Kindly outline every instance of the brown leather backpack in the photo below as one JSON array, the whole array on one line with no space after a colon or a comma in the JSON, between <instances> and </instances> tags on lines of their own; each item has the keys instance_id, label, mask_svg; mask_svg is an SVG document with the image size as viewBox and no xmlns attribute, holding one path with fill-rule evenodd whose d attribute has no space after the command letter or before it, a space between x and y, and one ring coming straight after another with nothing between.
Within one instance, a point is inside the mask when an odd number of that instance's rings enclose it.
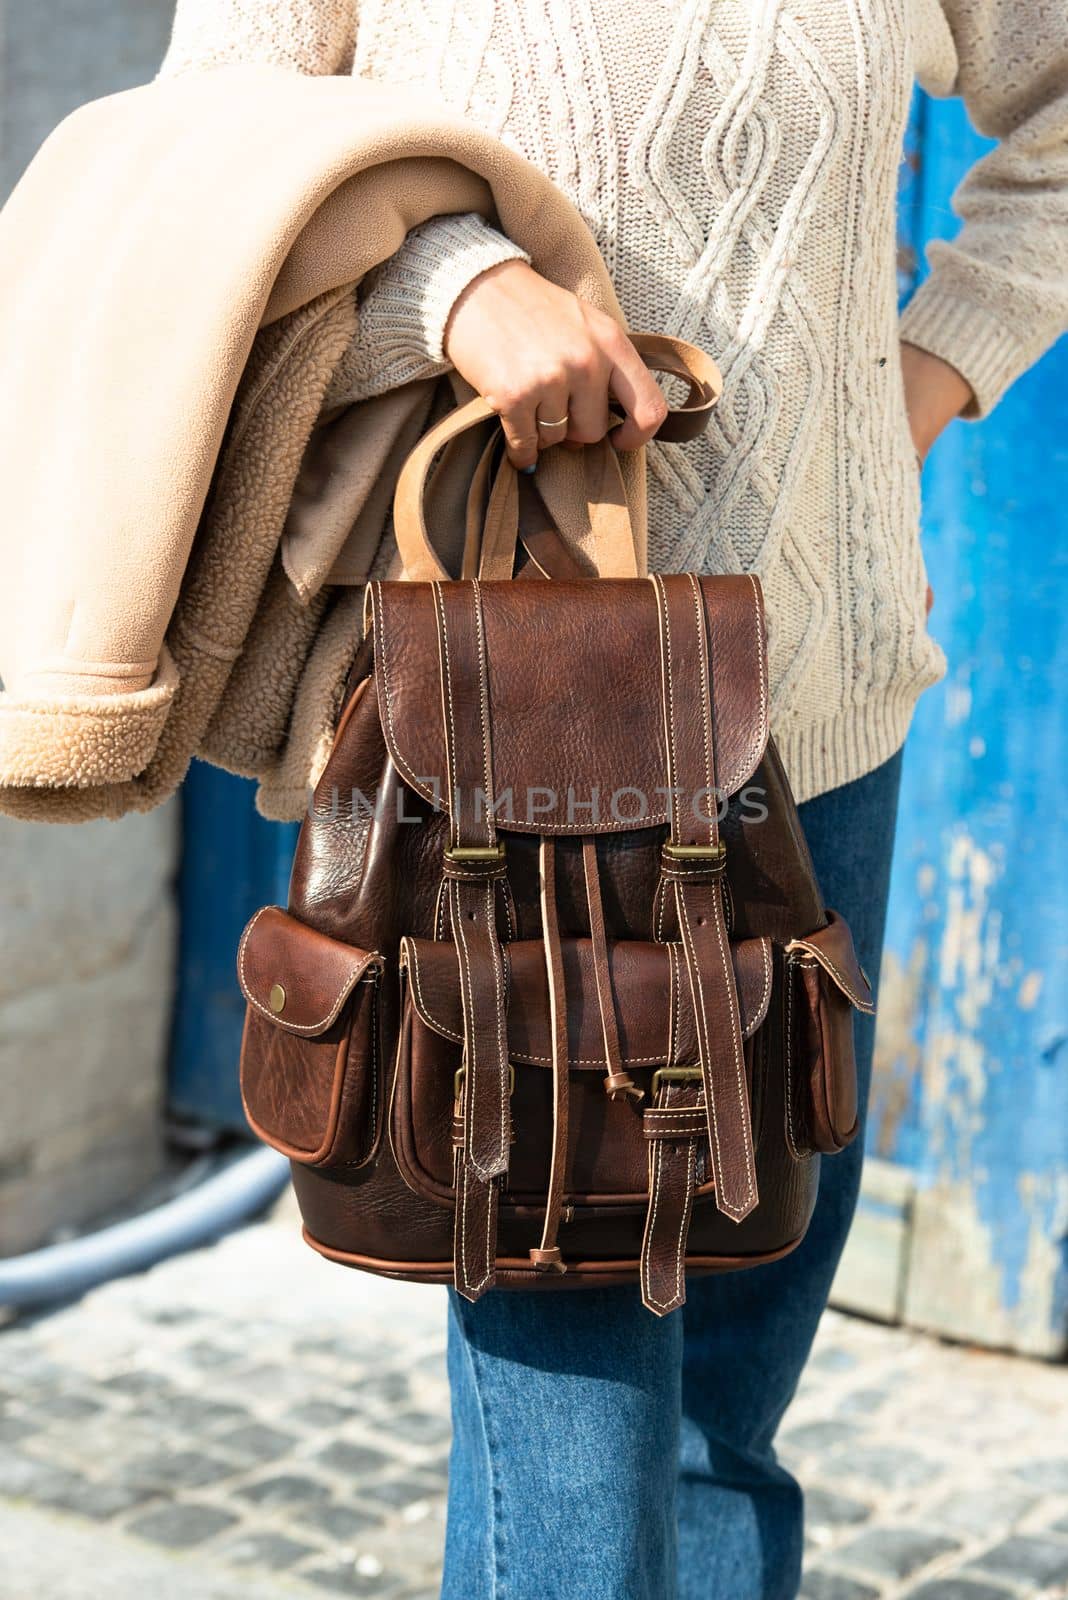
<instances>
[{"instance_id":1,"label":"brown leather backpack","mask_svg":"<svg viewBox=\"0 0 1068 1600\"><path fill-rule=\"evenodd\" d=\"M843 920L824 908L787 780L768 734L767 656L761 593L754 577L590 576L555 531L531 479L519 479L489 440L470 491L466 579L448 579L430 546L423 517L423 487L435 451L492 414L476 399L427 433L397 484L394 526L408 581L375 582L331 757L300 832L288 910L266 907L246 927L237 964L248 1007L240 1070L246 1115L260 1137L289 1156L308 1243L332 1260L399 1278L454 1283L471 1300L490 1288L640 1282L644 1304L661 1316L684 1302L686 1275L772 1261L801 1241L815 1203L820 1153L842 1149L858 1127L851 1008L871 1009L870 990ZM718 395L718 375L706 356L674 340L636 339L649 364L690 379L688 403L666 419L660 438L693 438ZM609 495L593 533L635 566L621 495Z\"/></svg>"}]
</instances>

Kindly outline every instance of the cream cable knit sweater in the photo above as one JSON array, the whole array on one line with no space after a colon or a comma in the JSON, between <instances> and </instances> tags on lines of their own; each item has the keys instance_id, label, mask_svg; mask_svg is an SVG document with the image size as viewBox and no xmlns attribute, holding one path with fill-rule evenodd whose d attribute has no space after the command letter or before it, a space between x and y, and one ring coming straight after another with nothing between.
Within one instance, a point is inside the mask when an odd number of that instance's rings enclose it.
<instances>
[{"instance_id":1,"label":"cream cable knit sweater","mask_svg":"<svg viewBox=\"0 0 1068 1600\"><path fill-rule=\"evenodd\" d=\"M764 583L770 622L774 730L799 800L859 776L887 758L903 741L917 696L944 671L942 652L926 633L917 476L903 403L897 343L901 336L947 359L971 382L980 416L1068 325L1068 20L1061 0L652 0L632 7L604 0L179 0L166 73L241 59L275 60L306 72L348 72L418 85L529 157L573 199L598 239L631 327L672 331L713 351L725 370L725 391L714 426L698 446L653 445L649 452L650 564L665 570L756 570ZM444 367L440 340L450 306L468 280L515 249L478 217L435 219L415 231L361 297L360 335L345 370L353 400ZM954 244L931 246L931 273L898 322L895 281L895 183L913 78L936 94L962 93L977 126L1000 142L964 181L955 202L965 224Z\"/></svg>"}]
</instances>

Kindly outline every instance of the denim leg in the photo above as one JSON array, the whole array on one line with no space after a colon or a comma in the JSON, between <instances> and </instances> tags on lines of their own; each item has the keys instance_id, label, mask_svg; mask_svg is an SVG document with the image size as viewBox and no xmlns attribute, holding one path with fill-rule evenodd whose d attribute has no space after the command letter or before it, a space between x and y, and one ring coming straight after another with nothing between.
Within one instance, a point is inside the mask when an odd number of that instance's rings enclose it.
<instances>
[{"instance_id":1,"label":"denim leg","mask_svg":"<svg viewBox=\"0 0 1068 1600\"><path fill-rule=\"evenodd\" d=\"M805 1364L848 1232L860 1185L864 1126L848 1150L823 1160L815 1215L802 1245L783 1261L751 1271L692 1281L685 1310L679 1491L679 1600L794 1600L800 1584L802 1552L802 1493L794 1478L775 1461L773 1438ZM874 980L880 964L901 763L900 753L871 774L804 804L800 809L825 901L844 915L852 929L860 961ZM874 1019L857 1017L856 1037L862 1118L867 1105L874 1038Z\"/></svg>"},{"instance_id":2,"label":"denim leg","mask_svg":"<svg viewBox=\"0 0 1068 1600\"><path fill-rule=\"evenodd\" d=\"M659 1320L643 1309L635 1287L589 1290L491 1293L473 1305L449 1290L449 1369L454 1427L442 1600L664 1600L675 1593L675 1490L678 1458L679 1376L683 1329L679 1316Z\"/></svg>"},{"instance_id":3,"label":"denim leg","mask_svg":"<svg viewBox=\"0 0 1068 1600\"><path fill-rule=\"evenodd\" d=\"M824 1162L816 1214L804 1244L781 1264L689 1283L686 1311L658 1320L642 1308L636 1288L491 1294L472 1306L449 1290L449 1363L454 1431L442 1600L671 1600L793 1600L800 1580L801 1490L774 1458L772 1439L804 1365L853 1212L860 1173L862 1135L848 1151ZM876 772L801 807L825 898L850 921L865 969L878 971L900 767L898 756ZM866 1101L874 1028L858 1018L857 1041L862 1103Z\"/></svg>"}]
</instances>

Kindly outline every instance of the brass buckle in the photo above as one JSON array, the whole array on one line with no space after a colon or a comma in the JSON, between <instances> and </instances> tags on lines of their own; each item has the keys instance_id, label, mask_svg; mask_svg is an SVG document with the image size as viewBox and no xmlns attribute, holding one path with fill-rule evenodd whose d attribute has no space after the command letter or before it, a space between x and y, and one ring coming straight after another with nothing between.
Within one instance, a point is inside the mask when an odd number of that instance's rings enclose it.
<instances>
[{"instance_id":1,"label":"brass buckle","mask_svg":"<svg viewBox=\"0 0 1068 1600\"><path fill-rule=\"evenodd\" d=\"M651 1092L651 1098L655 1099L662 1082L689 1082L703 1080L703 1075L701 1065L688 1065L676 1067L665 1067L655 1070L652 1077Z\"/></svg>"},{"instance_id":2,"label":"brass buckle","mask_svg":"<svg viewBox=\"0 0 1068 1600\"><path fill-rule=\"evenodd\" d=\"M663 854L669 858L681 860L704 859L719 862L725 861L726 847L723 841L718 841L713 845L696 844L692 845L683 845L666 842L662 845Z\"/></svg>"},{"instance_id":3,"label":"brass buckle","mask_svg":"<svg viewBox=\"0 0 1068 1600\"><path fill-rule=\"evenodd\" d=\"M446 859L452 861L489 861L505 859L505 845L499 841L495 844L488 846L450 846L445 849L444 854Z\"/></svg>"},{"instance_id":4,"label":"brass buckle","mask_svg":"<svg viewBox=\"0 0 1068 1600\"><path fill-rule=\"evenodd\" d=\"M467 1070L465 1065L461 1065L454 1074L454 1101L458 1106L462 1098L463 1087ZM513 1063L509 1063L509 1096L514 1095L515 1083L515 1067Z\"/></svg>"}]
</instances>

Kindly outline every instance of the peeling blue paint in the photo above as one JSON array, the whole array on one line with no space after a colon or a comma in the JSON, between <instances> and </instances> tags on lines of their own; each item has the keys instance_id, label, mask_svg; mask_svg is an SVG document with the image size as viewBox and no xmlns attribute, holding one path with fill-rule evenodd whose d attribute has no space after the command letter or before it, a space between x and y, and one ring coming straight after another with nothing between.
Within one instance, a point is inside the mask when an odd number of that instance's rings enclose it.
<instances>
[{"instance_id":1,"label":"peeling blue paint","mask_svg":"<svg viewBox=\"0 0 1068 1600\"><path fill-rule=\"evenodd\" d=\"M1006 1311L1048 1314L1052 1330L1068 1328L1068 913L1065 692L1068 676L1068 451L1063 436L1064 396L1068 389L1068 345L1062 343L1017 385L982 425L955 423L933 451L924 479L924 551L936 602L930 626L949 656L949 678L923 698L907 749L887 951L892 1014L881 1031L871 1147L914 1170L919 1184L968 1184ZM920 96L914 113L901 207L902 264L921 263L925 241L957 231L948 198L965 167L987 146L970 128L958 102L937 103Z\"/></svg>"}]
</instances>

